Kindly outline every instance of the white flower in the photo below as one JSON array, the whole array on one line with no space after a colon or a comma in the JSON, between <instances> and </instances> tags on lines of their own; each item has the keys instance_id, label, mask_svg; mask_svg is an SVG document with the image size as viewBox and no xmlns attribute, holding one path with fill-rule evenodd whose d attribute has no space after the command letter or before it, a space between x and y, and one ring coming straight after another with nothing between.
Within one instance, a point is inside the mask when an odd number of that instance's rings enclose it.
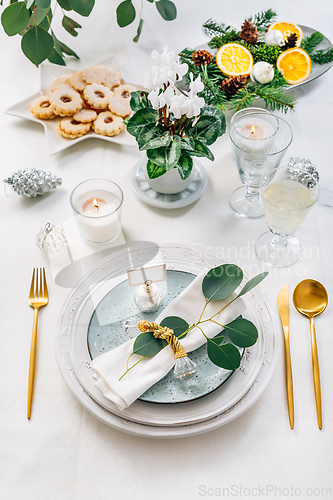
<instances>
[{"instance_id":1,"label":"white flower","mask_svg":"<svg viewBox=\"0 0 333 500\"><path fill-rule=\"evenodd\" d=\"M151 73L147 72L145 72L143 76L143 87L150 91L156 88L157 85L156 82Z\"/></svg>"},{"instance_id":2,"label":"white flower","mask_svg":"<svg viewBox=\"0 0 333 500\"><path fill-rule=\"evenodd\" d=\"M167 52L168 50L168 46L164 46L163 48L163 52L160 54L155 50L152 51L151 56L152 59L157 61L160 65L160 66L165 65L169 65L174 59L175 55L175 51Z\"/></svg>"},{"instance_id":3,"label":"white flower","mask_svg":"<svg viewBox=\"0 0 333 500\"><path fill-rule=\"evenodd\" d=\"M175 72L177 76L177 80L179 80L187 73L188 69L188 64L186 63L180 64L177 62L172 62L171 65L171 69Z\"/></svg>"},{"instance_id":4,"label":"white flower","mask_svg":"<svg viewBox=\"0 0 333 500\"><path fill-rule=\"evenodd\" d=\"M161 101L159 93L158 95L159 89L155 90L153 90L148 94L148 98L152 105L153 109L157 110L164 106L164 105L165 104L161 105Z\"/></svg>"},{"instance_id":5,"label":"white flower","mask_svg":"<svg viewBox=\"0 0 333 500\"><path fill-rule=\"evenodd\" d=\"M197 80L193 80L193 73L190 73L190 84L189 89L190 87L190 94L189 92L190 97L192 97L203 90L204 88L204 84L202 83L200 75L195 79Z\"/></svg>"},{"instance_id":6,"label":"white flower","mask_svg":"<svg viewBox=\"0 0 333 500\"><path fill-rule=\"evenodd\" d=\"M186 114L187 117L190 118L200 115L201 108L205 105L205 103L204 98L194 95L193 97L189 97L187 100L188 110Z\"/></svg>"},{"instance_id":7,"label":"white flower","mask_svg":"<svg viewBox=\"0 0 333 500\"><path fill-rule=\"evenodd\" d=\"M188 99L185 95L181 94L179 95L174 95L174 96L170 105L169 110L173 114L176 119L180 119L182 115L186 114L188 110Z\"/></svg>"}]
</instances>

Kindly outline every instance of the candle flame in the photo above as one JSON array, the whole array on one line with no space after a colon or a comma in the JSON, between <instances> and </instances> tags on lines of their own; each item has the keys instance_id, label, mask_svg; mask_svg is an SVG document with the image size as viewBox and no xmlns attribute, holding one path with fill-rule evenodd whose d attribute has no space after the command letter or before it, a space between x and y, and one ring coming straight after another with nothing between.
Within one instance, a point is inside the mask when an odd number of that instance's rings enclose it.
<instances>
[{"instance_id":1,"label":"candle flame","mask_svg":"<svg viewBox=\"0 0 333 500\"><path fill-rule=\"evenodd\" d=\"M254 135L256 130L254 124L251 128L251 134L253 134Z\"/></svg>"},{"instance_id":2,"label":"candle flame","mask_svg":"<svg viewBox=\"0 0 333 500\"><path fill-rule=\"evenodd\" d=\"M94 197L93 202L94 208L97 210L99 210L99 206L96 199Z\"/></svg>"}]
</instances>

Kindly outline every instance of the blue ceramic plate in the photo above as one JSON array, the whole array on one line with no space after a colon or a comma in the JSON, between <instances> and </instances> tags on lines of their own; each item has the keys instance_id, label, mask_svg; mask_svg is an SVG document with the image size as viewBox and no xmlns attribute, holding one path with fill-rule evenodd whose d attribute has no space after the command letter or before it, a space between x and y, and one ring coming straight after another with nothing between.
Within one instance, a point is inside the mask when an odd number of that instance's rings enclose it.
<instances>
[{"instance_id":1,"label":"blue ceramic plate","mask_svg":"<svg viewBox=\"0 0 333 500\"><path fill-rule=\"evenodd\" d=\"M141 313L136 306L133 299L134 289L129 287L127 280L114 287L100 302L94 312L88 328L88 348L92 359L108 351L117 347L137 335L138 330L135 326L124 328L124 322L128 325L136 325L139 320L154 321L163 309L171 302L193 281L196 276L187 272L172 270L168 270L166 282L158 284L164 288L164 302L157 312L149 313ZM194 400L202 397L210 393L222 385L234 372L217 367L208 358L205 344L187 355L198 364L198 371L190 382L178 381L173 374L173 369L163 378L147 390L139 399L143 401L154 403L180 403ZM224 342L229 340L226 335Z\"/></svg>"}]
</instances>

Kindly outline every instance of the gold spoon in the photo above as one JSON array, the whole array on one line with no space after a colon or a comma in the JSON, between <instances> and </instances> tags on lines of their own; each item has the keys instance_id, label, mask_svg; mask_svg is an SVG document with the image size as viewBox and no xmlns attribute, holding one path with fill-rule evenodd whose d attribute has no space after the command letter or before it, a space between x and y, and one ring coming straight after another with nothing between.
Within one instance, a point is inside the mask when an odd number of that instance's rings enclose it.
<instances>
[{"instance_id":1,"label":"gold spoon","mask_svg":"<svg viewBox=\"0 0 333 500\"><path fill-rule=\"evenodd\" d=\"M328 302L328 295L326 290L322 284L317 281L311 279L307 279L299 283L296 287L293 293L293 302L296 309L302 314L308 317L310 321L311 342L313 374L318 424L319 429L322 429L322 415L321 394L320 379L319 364L315 330L314 321L314 317L323 312L327 306Z\"/></svg>"}]
</instances>

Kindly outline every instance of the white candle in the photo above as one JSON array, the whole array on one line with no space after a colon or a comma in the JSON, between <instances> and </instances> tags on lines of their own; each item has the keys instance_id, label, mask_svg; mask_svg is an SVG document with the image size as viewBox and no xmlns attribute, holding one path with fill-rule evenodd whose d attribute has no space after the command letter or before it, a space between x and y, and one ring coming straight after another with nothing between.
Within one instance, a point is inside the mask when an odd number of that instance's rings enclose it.
<instances>
[{"instance_id":1,"label":"white candle","mask_svg":"<svg viewBox=\"0 0 333 500\"><path fill-rule=\"evenodd\" d=\"M243 147L246 151L259 153L264 151L271 142L276 132L270 123L263 119L257 118L253 119L253 118L245 116L239 120L235 128L237 133L240 137L238 145L242 148Z\"/></svg>"},{"instance_id":2,"label":"white candle","mask_svg":"<svg viewBox=\"0 0 333 500\"><path fill-rule=\"evenodd\" d=\"M116 238L121 231L120 216L120 210L122 202L122 192L118 186L110 181L106 181L117 187L120 192L116 194L108 189L98 189L98 183L89 184L89 180L84 183L80 184L73 192L71 198L71 203L76 215L76 221L82 238L90 242L99 243L105 243ZM85 187L92 187L92 189L83 192ZM106 187L101 181L101 187ZM98 181L98 179L91 181Z\"/></svg>"}]
</instances>

